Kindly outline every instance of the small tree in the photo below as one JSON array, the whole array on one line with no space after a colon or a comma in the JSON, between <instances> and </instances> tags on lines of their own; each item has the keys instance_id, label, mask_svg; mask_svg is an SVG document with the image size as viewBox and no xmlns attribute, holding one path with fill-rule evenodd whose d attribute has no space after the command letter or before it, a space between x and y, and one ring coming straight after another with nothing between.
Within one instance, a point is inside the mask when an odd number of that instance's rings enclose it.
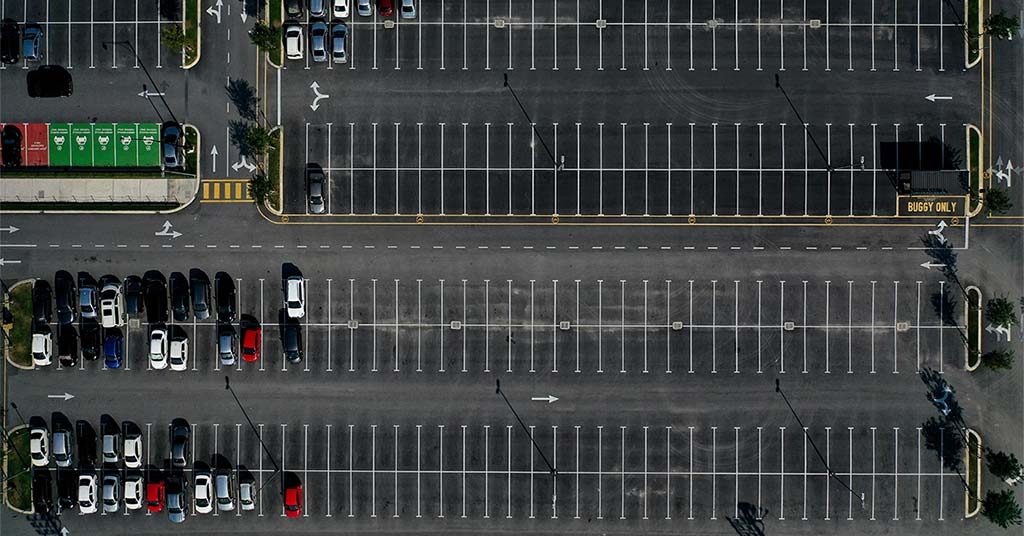
<instances>
[{"instance_id":1,"label":"small tree","mask_svg":"<svg viewBox=\"0 0 1024 536\"><path fill-rule=\"evenodd\" d=\"M995 214L1006 214L1013 205L1008 194L1004 189L998 188L991 188L986 191L985 204L989 211Z\"/></svg>"},{"instance_id":2,"label":"small tree","mask_svg":"<svg viewBox=\"0 0 1024 536\"><path fill-rule=\"evenodd\" d=\"M266 52L271 53L276 52L281 45L281 30L278 28L273 28L265 24L261 21L257 21L253 27L249 32L249 36L253 44Z\"/></svg>"},{"instance_id":3,"label":"small tree","mask_svg":"<svg viewBox=\"0 0 1024 536\"><path fill-rule=\"evenodd\" d=\"M243 143L246 151L249 156L261 157L274 146L274 136L271 135L268 130L258 125L254 124L246 128L245 137Z\"/></svg>"},{"instance_id":4,"label":"small tree","mask_svg":"<svg viewBox=\"0 0 1024 536\"><path fill-rule=\"evenodd\" d=\"M1014 352L1011 350L993 350L981 355L981 363L992 371L1011 370L1014 359Z\"/></svg>"},{"instance_id":5,"label":"small tree","mask_svg":"<svg viewBox=\"0 0 1024 536\"><path fill-rule=\"evenodd\" d=\"M990 299L987 303L986 310L986 315L990 321L998 326L1002 326L1008 328L1017 324L1017 320L1016 311L1012 303L1004 297Z\"/></svg>"},{"instance_id":6,"label":"small tree","mask_svg":"<svg viewBox=\"0 0 1024 536\"><path fill-rule=\"evenodd\" d=\"M257 204L263 204L276 190L276 186L263 171L258 171L252 175L249 182L251 194Z\"/></svg>"},{"instance_id":7,"label":"small tree","mask_svg":"<svg viewBox=\"0 0 1024 536\"><path fill-rule=\"evenodd\" d=\"M192 48L191 41L186 35L181 26L177 24L164 25L161 34L161 41L164 46L172 50L184 50L187 54L192 54Z\"/></svg>"},{"instance_id":8,"label":"small tree","mask_svg":"<svg viewBox=\"0 0 1024 536\"><path fill-rule=\"evenodd\" d=\"M1007 528L1011 525L1019 525L1023 522L1021 517L1022 513L1021 507L1016 503L1013 491L1009 490L1005 490L998 492L989 490L982 501L982 514L986 516L990 521L1002 528Z\"/></svg>"},{"instance_id":9,"label":"small tree","mask_svg":"<svg viewBox=\"0 0 1024 536\"><path fill-rule=\"evenodd\" d=\"M1024 477L1024 468L1012 453L996 452L988 449L986 453L986 458L990 472L995 476L1005 482L1009 485L1014 486Z\"/></svg>"},{"instance_id":10,"label":"small tree","mask_svg":"<svg viewBox=\"0 0 1024 536\"><path fill-rule=\"evenodd\" d=\"M1012 40L1013 34L1019 30L1020 22L1016 16L1011 17L1006 15L1002 10L998 13L992 14L984 23L984 34L993 36L998 39L1003 39Z\"/></svg>"}]
</instances>

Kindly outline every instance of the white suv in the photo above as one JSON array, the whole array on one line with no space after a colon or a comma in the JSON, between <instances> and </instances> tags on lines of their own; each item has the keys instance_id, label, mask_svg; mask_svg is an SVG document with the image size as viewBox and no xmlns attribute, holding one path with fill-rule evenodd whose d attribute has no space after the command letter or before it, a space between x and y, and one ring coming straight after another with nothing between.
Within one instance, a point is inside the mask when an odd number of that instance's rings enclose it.
<instances>
[{"instance_id":1,"label":"white suv","mask_svg":"<svg viewBox=\"0 0 1024 536\"><path fill-rule=\"evenodd\" d=\"M119 283L109 283L103 287L100 296L100 312L101 324L103 328L111 328L124 326L124 297Z\"/></svg>"},{"instance_id":2,"label":"white suv","mask_svg":"<svg viewBox=\"0 0 1024 536\"><path fill-rule=\"evenodd\" d=\"M304 317L305 286L302 276L298 275L292 275L287 278L285 282L285 304L287 311L288 318L300 318Z\"/></svg>"},{"instance_id":3,"label":"white suv","mask_svg":"<svg viewBox=\"0 0 1024 536\"><path fill-rule=\"evenodd\" d=\"M167 368L168 344L168 340L167 331L161 327L153 328L150 337L150 345L149 356L150 364L153 369L161 370Z\"/></svg>"}]
</instances>

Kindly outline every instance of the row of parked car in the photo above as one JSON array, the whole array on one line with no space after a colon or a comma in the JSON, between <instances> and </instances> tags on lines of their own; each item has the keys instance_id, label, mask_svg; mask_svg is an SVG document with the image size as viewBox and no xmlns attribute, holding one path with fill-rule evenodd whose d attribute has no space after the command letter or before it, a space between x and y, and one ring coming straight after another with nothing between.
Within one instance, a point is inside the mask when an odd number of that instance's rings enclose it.
<instances>
[{"instance_id":1,"label":"row of parked car","mask_svg":"<svg viewBox=\"0 0 1024 536\"><path fill-rule=\"evenodd\" d=\"M245 361L256 361L261 354L262 326L253 315L242 315L238 323L241 334L241 350L236 353L240 337L235 329L237 300L235 281L225 272L217 272L212 282L202 270L191 269L188 278L181 272L172 272L169 281L160 271L150 270L142 276L130 275L121 280L114 275L104 275L97 281L87 272L78 272L77 282L69 272L61 270L55 274L53 286L41 279L34 282L32 294L33 319L31 348L33 364L41 368L52 364L53 338L51 327L55 303L59 361L63 367L77 366L79 354L85 360L96 360L102 349L106 368L120 368L124 358L124 335L121 330L129 317L140 317L145 313L149 329L148 360L153 369L185 370L188 366L189 352L188 336L180 324L190 319L207 320L215 311L217 324L217 352L221 365L234 366L239 352ZM292 271L283 276L282 336L285 358L294 363L302 360L298 320L305 316L305 281L300 273ZM77 317L79 321L78 331L73 324Z\"/></svg>"},{"instance_id":2,"label":"row of parked car","mask_svg":"<svg viewBox=\"0 0 1024 536\"><path fill-rule=\"evenodd\" d=\"M335 22L329 26L325 18L327 13L325 0L309 0L309 52L313 62L326 62L329 55L332 62L338 64L347 63L346 41L349 32L346 24L340 20L349 17L348 0L333 0L331 13ZM303 13L301 0L290 0L286 10L290 20L285 23L283 35L286 58L299 61L305 57L303 27L299 20ZM413 0L401 0L401 18L412 19L416 18L416 9ZM377 0L377 10L380 16L389 17L394 14L394 7L391 0ZM372 8L370 0L357 0L357 12L362 16L372 16Z\"/></svg>"},{"instance_id":3,"label":"row of parked car","mask_svg":"<svg viewBox=\"0 0 1024 536\"><path fill-rule=\"evenodd\" d=\"M255 477L247 471L223 467L211 468L204 463L194 463L191 481L183 472L189 465L190 425L183 419L174 419L169 426L170 456L167 471L154 467L142 467L142 437L137 425L127 420L120 427L108 414L101 417L102 464L97 470L96 433L89 421L78 420L73 429L69 419L61 413L54 413L52 438L45 419L36 415L30 418L30 452L33 474L33 500L37 513L60 512L77 507L82 514L91 514L101 510L106 513L116 513L121 509L138 510L144 507L151 513L160 513L166 508L170 520L180 524L189 512L189 501L185 498L191 485L196 513L203 514L217 510L223 512L234 511L236 506L244 511L255 509L258 491ZM286 512L289 517L297 517L302 512L302 487L292 474L283 490ZM56 464L57 503L53 502L53 481L50 463Z\"/></svg>"},{"instance_id":4,"label":"row of parked car","mask_svg":"<svg viewBox=\"0 0 1024 536\"><path fill-rule=\"evenodd\" d=\"M350 0L308 0L308 8L309 16L313 18L326 18L329 2L331 15L335 19L344 19L350 17ZM370 17L373 13L373 4L376 4L378 14L383 17L390 17L394 15L394 0L351 0L355 4L357 15ZM303 0L286 0L285 10L288 17L297 19L303 17L304 4ZM401 18L410 19L416 18L416 9L414 0L399 0L400 6L399 10Z\"/></svg>"},{"instance_id":5,"label":"row of parked car","mask_svg":"<svg viewBox=\"0 0 1024 536\"><path fill-rule=\"evenodd\" d=\"M27 61L38 61L42 59L41 47L43 35L43 27L36 23L27 23L22 26L12 19L6 18L0 24L0 61L6 64L14 64L23 58Z\"/></svg>"}]
</instances>

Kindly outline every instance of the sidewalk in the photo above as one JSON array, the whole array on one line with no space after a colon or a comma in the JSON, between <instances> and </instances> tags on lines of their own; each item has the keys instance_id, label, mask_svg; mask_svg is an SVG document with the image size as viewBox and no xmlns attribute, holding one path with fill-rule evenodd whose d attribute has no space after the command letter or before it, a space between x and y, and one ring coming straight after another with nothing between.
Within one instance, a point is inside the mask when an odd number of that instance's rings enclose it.
<instances>
[{"instance_id":1,"label":"sidewalk","mask_svg":"<svg viewBox=\"0 0 1024 536\"><path fill-rule=\"evenodd\" d=\"M191 201L195 192L196 179L192 177L181 177L169 175L165 177L107 177L87 178L43 177L0 177L0 202L44 203L49 202L78 203L131 203L172 203L183 205Z\"/></svg>"}]
</instances>

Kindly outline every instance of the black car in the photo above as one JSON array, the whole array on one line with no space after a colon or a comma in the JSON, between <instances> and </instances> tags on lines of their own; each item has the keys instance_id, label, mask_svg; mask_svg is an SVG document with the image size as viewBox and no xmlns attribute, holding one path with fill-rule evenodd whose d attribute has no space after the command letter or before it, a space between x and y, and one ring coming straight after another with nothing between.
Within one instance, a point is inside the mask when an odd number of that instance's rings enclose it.
<instances>
[{"instance_id":1,"label":"black car","mask_svg":"<svg viewBox=\"0 0 1024 536\"><path fill-rule=\"evenodd\" d=\"M204 320L210 316L210 309L211 295L210 282L207 276L201 270L193 269L190 272L190 292L192 300L192 308L194 315L197 320Z\"/></svg>"},{"instance_id":2,"label":"black car","mask_svg":"<svg viewBox=\"0 0 1024 536\"><path fill-rule=\"evenodd\" d=\"M20 59L20 33L18 24L14 19L5 18L0 26L0 61L6 64L10 64L17 63Z\"/></svg>"},{"instance_id":3,"label":"black car","mask_svg":"<svg viewBox=\"0 0 1024 536\"><path fill-rule=\"evenodd\" d=\"M81 468L87 466L95 466L97 454L97 440L96 431L88 421L82 420L76 421L76 442L78 449L78 466Z\"/></svg>"},{"instance_id":4,"label":"black car","mask_svg":"<svg viewBox=\"0 0 1024 536\"><path fill-rule=\"evenodd\" d=\"M36 280L33 286L32 298L33 312L33 320L38 323L43 324L47 324L51 322L52 318L52 289L49 283L44 280Z\"/></svg>"},{"instance_id":5,"label":"black car","mask_svg":"<svg viewBox=\"0 0 1024 536\"><path fill-rule=\"evenodd\" d=\"M100 327L95 319L83 318L80 324L80 347L82 358L86 360L96 360L100 352L101 338Z\"/></svg>"},{"instance_id":6,"label":"black car","mask_svg":"<svg viewBox=\"0 0 1024 536\"><path fill-rule=\"evenodd\" d=\"M58 468L56 470L57 493L58 501L58 511L61 511L74 508L77 502L78 478L78 474L76 470L69 468Z\"/></svg>"},{"instance_id":7,"label":"black car","mask_svg":"<svg viewBox=\"0 0 1024 536\"><path fill-rule=\"evenodd\" d=\"M170 454L172 466L178 468L184 468L188 463L189 443L191 430L188 424L184 419L176 418L171 423L169 432L171 449Z\"/></svg>"},{"instance_id":8,"label":"black car","mask_svg":"<svg viewBox=\"0 0 1024 536\"><path fill-rule=\"evenodd\" d=\"M26 78L28 95L33 98L52 98L67 97L73 95L73 80L71 74L63 67L56 65L44 65L29 71Z\"/></svg>"},{"instance_id":9,"label":"black car","mask_svg":"<svg viewBox=\"0 0 1024 536\"><path fill-rule=\"evenodd\" d=\"M168 309L167 286L163 276L159 271L149 271L143 276L144 298L147 315L147 321L151 324L155 324L167 322L168 318Z\"/></svg>"},{"instance_id":10,"label":"black car","mask_svg":"<svg viewBox=\"0 0 1024 536\"><path fill-rule=\"evenodd\" d=\"M48 514L51 510L53 506L53 486L50 471L46 468L33 468L32 491L32 496L36 514Z\"/></svg>"},{"instance_id":11,"label":"black car","mask_svg":"<svg viewBox=\"0 0 1024 536\"><path fill-rule=\"evenodd\" d=\"M187 320L190 312L189 295L189 287L188 282L183 274L179 272L173 272L170 277L170 294L173 317L176 322L183 322Z\"/></svg>"},{"instance_id":12,"label":"black car","mask_svg":"<svg viewBox=\"0 0 1024 536\"><path fill-rule=\"evenodd\" d=\"M286 12L289 18L300 18L303 13L303 0L286 0L285 6Z\"/></svg>"},{"instance_id":13,"label":"black car","mask_svg":"<svg viewBox=\"0 0 1024 536\"><path fill-rule=\"evenodd\" d=\"M78 334L73 325L58 326L58 353L61 366L66 367L74 367L78 365L79 350L78 349Z\"/></svg>"},{"instance_id":14,"label":"black car","mask_svg":"<svg viewBox=\"0 0 1024 536\"><path fill-rule=\"evenodd\" d=\"M303 354L300 332L300 325L296 319L288 318L283 324L282 344L285 358L292 363L297 363L301 362Z\"/></svg>"},{"instance_id":15,"label":"black car","mask_svg":"<svg viewBox=\"0 0 1024 536\"><path fill-rule=\"evenodd\" d=\"M55 273L55 296L58 322L62 325L69 325L75 320L77 303L77 296L74 279L69 272L62 270Z\"/></svg>"},{"instance_id":16,"label":"black car","mask_svg":"<svg viewBox=\"0 0 1024 536\"><path fill-rule=\"evenodd\" d=\"M140 277L133 275L129 275L124 279L123 288L125 299L125 304L126 314L131 315L138 315L145 311L145 306L143 296L143 282Z\"/></svg>"},{"instance_id":17,"label":"black car","mask_svg":"<svg viewBox=\"0 0 1024 536\"><path fill-rule=\"evenodd\" d=\"M0 156L5 167L20 167L21 163L22 134L20 128L12 124L6 124L0 132L0 145L2 145L2 149L0 149Z\"/></svg>"},{"instance_id":18,"label":"black car","mask_svg":"<svg viewBox=\"0 0 1024 536\"><path fill-rule=\"evenodd\" d=\"M215 276L216 295L218 319L219 322L225 322L229 323L234 322L236 314L236 292L234 280L226 272L218 272Z\"/></svg>"}]
</instances>

